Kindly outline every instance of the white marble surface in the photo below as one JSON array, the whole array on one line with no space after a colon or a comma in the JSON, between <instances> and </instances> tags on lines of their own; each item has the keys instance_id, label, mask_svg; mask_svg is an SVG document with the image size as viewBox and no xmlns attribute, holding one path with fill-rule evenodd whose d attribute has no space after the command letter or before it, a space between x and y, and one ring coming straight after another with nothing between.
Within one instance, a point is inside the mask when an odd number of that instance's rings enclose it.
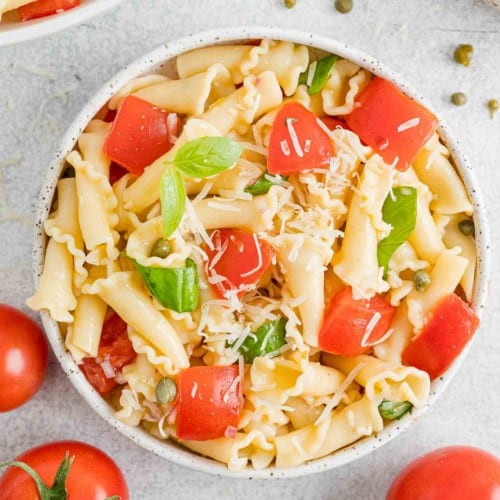
<instances>
[{"instance_id":1,"label":"white marble surface","mask_svg":"<svg viewBox=\"0 0 500 500\"><path fill-rule=\"evenodd\" d=\"M496 326L500 321L500 298L495 285L500 276L496 263L500 258L498 218L499 198L500 114L490 121L485 103L490 97L500 98L500 11L472 0L356 0L352 14L342 16L333 10L333 0L298 0L296 9L283 9L281 0L126 0L112 13L60 34L0 50L0 166L0 217L16 212L20 220L0 223L0 301L25 309L24 301L32 290L30 259L32 214L45 169L64 131L82 105L108 78L139 55L168 40L200 30L222 26L252 24L288 26L332 36L377 56L415 85L449 124L475 167L491 218L493 262L488 310L469 356L444 396L408 431L371 455L339 469L301 479L270 481L220 479L185 469L149 454L107 426L78 396L52 357L43 389L26 406L0 417L0 462L36 444L51 440L74 438L93 443L112 455L125 473L133 499L248 499L254 498L327 499L383 499L389 485L399 469L416 455L440 446L460 443L479 446L500 454L499 394L500 364L500 339ZM473 62L468 69L454 63L450 54L457 43L473 43L475 50ZM466 107L459 108L449 104L449 95L462 90L470 97Z\"/></svg>"}]
</instances>

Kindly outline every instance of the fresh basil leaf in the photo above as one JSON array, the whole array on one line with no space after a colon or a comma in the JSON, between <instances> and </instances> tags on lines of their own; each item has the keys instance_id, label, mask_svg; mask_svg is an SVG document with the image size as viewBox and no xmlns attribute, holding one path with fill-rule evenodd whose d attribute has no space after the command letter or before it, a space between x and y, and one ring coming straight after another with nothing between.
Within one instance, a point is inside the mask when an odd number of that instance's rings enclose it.
<instances>
[{"instance_id":1,"label":"fresh basil leaf","mask_svg":"<svg viewBox=\"0 0 500 500\"><path fill-rule=\"evenodd\" d=\"M134 261L136 267L144 281L147 287L160 304L169 309L179 312L190 312L195 310L198 304L199 296L199 283L196 263L188 257L185 268L169 268L151 267L143 266L136 261Z\"/></svg>"},{"instance_id":2,"label":"fresh basil leaf","mask_svg":"<svg viewBox=\"0 0 500 500\"><path fill-rule=\"evenodd\" d=\"M184 182L179 172L174 167L169 166L164 173L161 179L160 191L160 195L163 223L163 236L166 240L176 230L180 223L184 214L186 199L186 191Z\"/></svg>"},{"instance_id":3,"label":"fresh basil leaf","mask_svg":"<svg viewBox=\"0 0 500 500\"><path fill-rule=\"evenodd\" d=\"M253 184L245 188L245 192L252 194L254 196L266 194L272 186L278 184L270 179L270 175L267 171ZM279 177L284 181L288 180L288 177L279 175Z\"/></svg>"},{"instance_id":4,"label":"fresh basil leaf","mask_svg":"<svg viewBox=\"0 0 500 500\"><path fill-rule=\"evenodd\" d=\"M286 328L287 318L282 318L265 323L254 332L247 337L239 349L246 363L252 363L255 358L276 352L286 344Z\"/></svg>"},{"instance_id":5,"label":"fresh basil leaf","mask_svg":"<svg viewBox=\"0 0 500 500\"><path fill-rule=\"evenodd\" d=\"M415 228L417 213L417 192L414 187L406 186L401 186L393 189L384 202L382 210L382 219L393 227L388 236L378 243L377 254L378 264L384 268L384 279L387 275L389 262L394 252L398 249L400 245L406 241Z\"/></svg>"},{"instance_id":6,"label":"fresh basil leaf","mask_svg":"<svg viewBox=\"0 0 500 500\"><path fill-rule=\"evenodd\" d=\"M409 411L413 408L413 404L408 401L398 402L394 402L387 400L383 400L378 407L379 412L384 419L392 420L401 418Z\"/></svg>"},{"instance_id":7,"label":"fresh basil leaf","mask_svg":"<svg viewBox=\"0 0 500 500\"><path fill-rule=\"evenodd\" d=\"M189 141L181 146L177 152L173 162L178 169L186 176L192 178L206 178L217 174L233 166L242 154L242 146L238 143L224 137L204 137Z\"/></svg>"},{"instance_id":8,"label":"fresh basil leaf","mask_svg":"<svg viewBox=\"0 0 500 500\"><path fill-rule=\"evenodd\" d=\"M323 89L338 58L335 54L331 54L316 61L313 61L307 70L300 75L299 80L299 84L308 84L310 70L314 72L310 85L308 85L308 92L310 96L318 93Z\"/></svg>"}]
</instances>

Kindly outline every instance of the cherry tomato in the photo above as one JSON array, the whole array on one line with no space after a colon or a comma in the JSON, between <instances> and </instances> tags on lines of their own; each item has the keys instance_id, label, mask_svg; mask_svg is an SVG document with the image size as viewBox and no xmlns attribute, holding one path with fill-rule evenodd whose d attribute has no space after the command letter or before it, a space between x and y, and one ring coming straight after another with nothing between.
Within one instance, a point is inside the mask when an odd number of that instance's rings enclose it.
<instances>
[{"instance_id":1,"label":"cherry tomato","mask_svg":"<svg viewBox=\"0 0 500 500\"><path fill-rule=\"evenodd\" d=\"M18 407L30 399L40 388L44 379L47 365L48 351L47 344L43 332L37 324L22 312L5 304L0 304L0 412L5 412Z\"/></svg>"},{"instance_id":2,"label":"cherry tomato","mask_svg":"<svg viewBox=\"0 0 500 500\"><path fill-rule=\"evenodd\" d=\"M18 13L21 21L26 21L39 18L44 17L58 13L62 11L69 10L81 4L81 0L37 0L18 8Z\"/></svg>"},{"instance_id":3,"label":"cherry tomato","mask_svg":"<svg viewBox=\"0 0 500 500\"><path fill-rule=\"evenodd\" d=\"M405 364L414 366L427 372L432 380L444 373L460 353L471 338L479 325L479 320L472 309L459 297L455 294L450 294L438 304L430 319L421 332L406 348L403 352L402 359Z\"/></svg>"},{"instance_id":4,"label":"cherry tomato","mask_svg":"<svg viewBox=\"0 0 500 500\"><path fill-rule=\"evenodd\" d=\"M136 358L136 354L130 341L127 334L127 324L114 312L104 323L101 336L97 358L83 358L82 363L80 366L90 384L101 394L105 394L117 385L116 379L106 377L105 373L101 365L102 362L109 362L114 371L118 374L122 367L130 363Z\"/></svg>"},{"instance_id":5,"label":"cherry tomato","mask_svg":"<svg viewBox=\"0 0 500 500\"><path fill-rule=\"evenodd\" d=\"M86 443L75 441L61 441L46 444L33 448L20 455L16 460L25 463L31 467L38 473L45 484L50 487L53 483L55 474L66 453L75 458L68 475L66 484L69 500L103 500L107 497L118 495L121 500L128 500L129 496L126 482L120 470L114 461L107 455L98 449ZM0 479L0 500L36 500L40 498L34 481L29 474L19 468L10 466Z\"/></svg>"},{"instance_id":6,"label":"cherry tomato","mask_svg":"<svg viewBox=\"0 0 500 500\"><path fill-rule=\"evenodd\" d=\"M348 126L359 135L360 139L379 153L387 164L395 163L396 168L400 170L406 170L423 146L430 138L434 132L438 122L436 117L427 109L401 92L395 85L384 79L377 77L371 81L356 99L354 109L350 114L345 116Z\"/></svg>"},{"instance_id":7,"label":"cherry tomato","mask_svg":"<svg viewBox=\"0 0 500 500\"><path fill-rule=\"evenodd\" d=\"M318 123L318 117L313 113L297 102L288 102L281 107L272 125L269 148L267 168L270 173L288 175L314 168L328 168L331 157L334 156L335 150L331 139Z\"/></svg>"},{"instance_id":8,"label":"cherry tomato","mask_svg":"<svg viewBox=\"0 0 500 500\"><path fill-rule=\"evenodd\" d=\"M333 297L327 309L322 327L319 333L319 345L321 349L329 353L347 356L356 356L370 349L370 345L382 337L387 331L394 315L396 308L387 303L382 297L376 296L369 300L357 300L352 297L352 288L346 287Z\"/></svg>"},{"instance_id":9,"label":"cherry tomato","mask_svg":"<svg viewBox=\"0 0 500 500\"><path fill-rule=\"evenodd\" d=\"M240 412L243 402L241 386L241 381L236 380L238 376L239 370L237 365L230 366L201 366L188 368L180 372L178 380L177 425L176 435L179 439L203 441L224 436L227 428L238 426Z\"/></svg>"},{"instance_id":10,"label":"cherry tomato","mask_svg":"<svg viewBox=\"0 0 500 500\"><path fill-rule=\"evenodd\" d=\"M211 235L211 239L214 245L214 250L206 249L209 260L207 264L207 275L212 278L221 277L225 280L216 282L212 285L221 297L225 297L230 290L239 290L238 294L239 298L246 293L244 286L256 284L271 264L274 252L271 246L266 242L259 239L256 235L233 229L217 229Z\"/></svg>"},{"instance_id":11,"label":"cherry tomato","mask_svg":"<svg viewBox=\"0 0 500 500\"><path fill-rule=\"evenodd\" d=\"M157 159L170 150L173 144L173 135L177 135L179 124L178 115L172 114L175 119L173 124L169 125L169 114L146 101L130 94L122 101L107 137L103 148L106 156L130 172L140 174Z\"/></svg>"},{"instance_id":12,"label":"cherry tomato","mask_svg":"<svg viewBox=\"0 0 500 500\"><path fill-rule=\"evenodd\" d=\"M420 457L411 462L397 477L391 486L386 500L498 500L500 493L500 460L492 454L477 448L465 446L453 446L436 450Z\"/></svg>"}]
</instances>

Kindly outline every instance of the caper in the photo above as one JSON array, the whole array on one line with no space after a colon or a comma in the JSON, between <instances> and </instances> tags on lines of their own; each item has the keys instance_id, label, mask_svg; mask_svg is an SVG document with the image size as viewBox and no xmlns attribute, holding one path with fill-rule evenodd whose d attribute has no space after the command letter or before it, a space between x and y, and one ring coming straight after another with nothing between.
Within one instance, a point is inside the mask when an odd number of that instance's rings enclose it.
<instances>
[{"instance_id":1,"label":"caper","mask_svg":"<svg viewBox=\"0 0 500 500\"><path fill-rule=\"evenodd\" d=\"M462 64L467 67L469 66L474 50L472 45L468 44L461 44L456 47L454 54L454 59L457 63Z\"/></svg>"},{"instance_id":2,"label":"caper","mask_svg":"<svg viewBox=\"0 0 500 500\"><path fill-rule=\"evenodd\" d=\"M164 239L158 239L154 244L151 251L151 256L153 257L166 258L171 252L171 245L169 241Z\"/></svg>"},{"instance_id":3,"label":"caper","mask_svg":"<svg viewBox=\"0 0 500 500\"><path fill-rule=\"evenodd\" d=\"M352 10L353 6L353 0L336 0L335 3L335 7L338 12L343 13L343 14L348 13Z\"/></svg>"},{"instance_id":4,"label":"caper","mask_svg":"<svg viewBox=\"0 0 500 500\"><path fill-rule=\"evenodd\" d=\"M455 105L460 106L465 105L467 101L467 97L464 93L460 92L457 92L451 95L451 102Z\"/></svg>"},{"instance_id":5,"label":"caper","mask_svg":"<svg viewBox=\"0 0 500 500\"><path fill-rule=\"evenodd\" d=\"M414 273L413 280L414 286L417 292L423 292L429 287L431 283L431 279L430 275L427 271L423 270L420 270Z\"/></svg>"},{"instance_id":6,"label":"caper","mask_svg":"<svg viewBox=\"0 0 500 500\"><path fill-rule=\"evenodd\" d=\"M155 395L157 400L159 404L164 404L172 402L175 398L177 394L177 388L176 384L172 379L168 377L164 377L157 383L155 391Z\"/></svg>"},{"instance_id":7,"label":"caper","mask_svg":"<svg viewBox=\"0 0 500 500\"><path fill-rule=\"evenodd\" d=\"M284 0L284 3L285 7L290 8L292 8L296 6L296 0Z\"/></svg>"},{"instance_id":8,"label":"caper","mask_svg":"<svg viewBox=\"0 0 500 500\"><path fill-rule=\"evenodd\" d=\"M74 167L70 166L68 166L64 171L62 175L62 178L71 178L75 177L76 173Z\"/></svg>"},{"instance_id":9,"label":"caper","mask_svg":"<svg viewBox=\"0 0 500 500\"><path fill-rule=\"evenodd\" d=\"M495 114L498 110L499 108L499 104L497 99L490 99L487 104L490 112L490 117L493 118Z\"/></svg>"},{"instance_id":10,"label":"caper","mask_svg":"<svg viewBox=\"0 0 500 500\"><path fill-rule=\"evenodd\" d=\"M475 228L474 223L471 219L466 219L459 222L458 225L459 230L465 235L470 235L474 236L475 234Z\"/></svg>"}]
</instances>

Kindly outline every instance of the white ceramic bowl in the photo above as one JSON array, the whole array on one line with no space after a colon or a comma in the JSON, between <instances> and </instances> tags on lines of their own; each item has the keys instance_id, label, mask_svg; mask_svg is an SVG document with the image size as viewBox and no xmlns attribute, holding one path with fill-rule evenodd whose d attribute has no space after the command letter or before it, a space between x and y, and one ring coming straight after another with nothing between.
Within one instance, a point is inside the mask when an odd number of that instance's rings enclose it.
<instances>
[{"instance_id":1,"label":"white ceramic bowl","mask_svg":"<svg viewBox=\"0 0 500 500\"><path fill-rule=\"evenodd\" d=\"M48 169L46 181L41 193L37 214L34 251L34 275L37 283L42 269L46 239L42 231L43 224L49 213L57 182L62 170L65 156L72 150L77 139L88 123L106 102L128 81L143 74L168 68L168 61L186 51L214 44L251 39L267 38L291 41L315 47L351 60L376 74L394 82L408 95L430 107L403 79L373 58L343 43L314 34L275 28L249 27L220 29L189 36L163 45L133 63L107 83L90 100L74 121L65 135L53 161ZM222 476L251 478L291 477L314 473L337 467L352 461L382 446L418 419L426 409L433 404L452 379L470 348L470 343L445 374L433 382L430 397L426 405L389 424L377 435L365 438L329 456L290 469L280 469L273 467L258 471L250 469L235 473L228 471L226 466L198 455L170 441L160 441L140 428L127 426L115 419L111 408L90 385L65 348L58 326L47 314L41 314L50 344L64 370L75 387L96 412L115 428L144 448L174 462L197 470ZM471 167L459 151L447 127L440 121L439 131L451 151L458 169L473 203L478 255L478 266L473 305L477 314L481 316L485 303L489 270L489 254L488 232L484 206Z\"/></svg>"},{"instance_id":2,"label":"white ceramic bowl","mask_svg":"<svg viewBox=\"0 0 500 500\"><path fill-rule=\"evenodd\" d=\"M80 6L58 14L26 22L0 22L0 47L33 39L54 33L84 22L112 8L123 0L84 0Z\"/></svg>"}]
</instances>

